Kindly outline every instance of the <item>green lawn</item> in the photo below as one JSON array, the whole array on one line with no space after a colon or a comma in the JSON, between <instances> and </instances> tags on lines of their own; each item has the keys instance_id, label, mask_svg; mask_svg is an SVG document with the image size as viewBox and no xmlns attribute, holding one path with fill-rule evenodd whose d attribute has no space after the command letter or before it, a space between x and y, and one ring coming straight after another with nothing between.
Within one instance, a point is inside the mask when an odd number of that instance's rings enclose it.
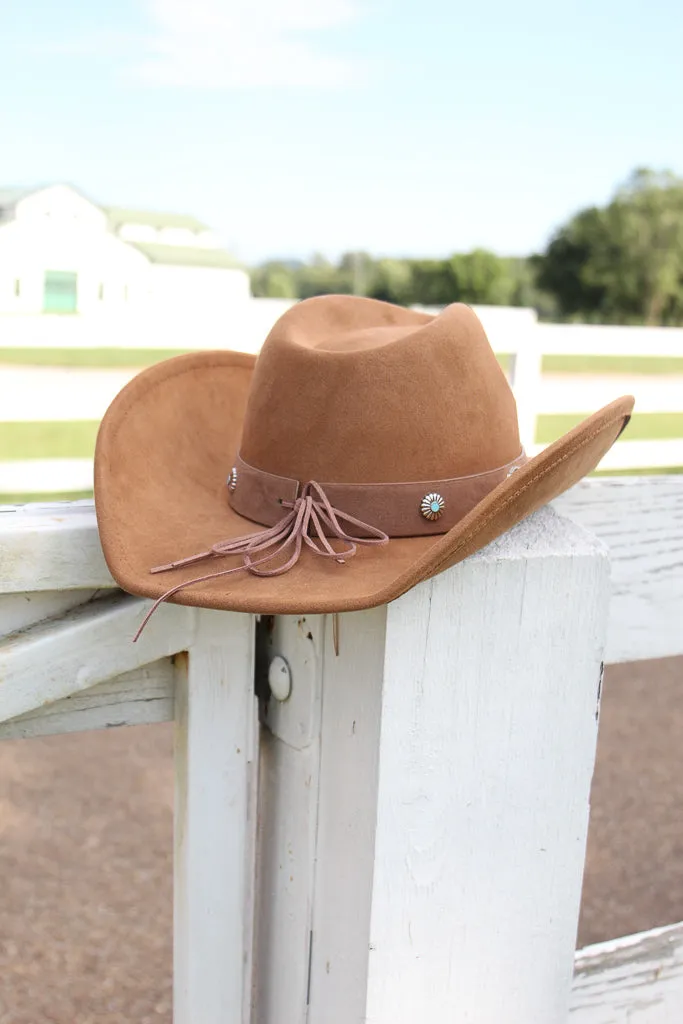
<instances>
[{"instance_id":1,"label":"green lawn","mask_svg":"<svg viewBox=\"0 0 683 1024\"><path fill-rule=\"evenodd\" d=\"M597 470L591 475L600 477L609 476L633 476L656 475L678 475L683 474L683 466L676 466L674 467L658 467L631 469L607 470Z\"/></svg>"},{"instance_id":2,"label":"green lawn","mask_svg":"<svg viewBox=\"0 0 683 1024\"><path fill-rule=\"evenodd\" d=\"M93 455L98 425L97 421L0 423L0 461L37 458L88 458ZM186 350L168 349L74 348L70 349L28 348L0 348L0 364L94 368L141 368L179 354ZM648 374L683 373L683 358L633 357L546 356L542 367L548 372ZM635 414L628 428L627 437L631 439L659 439L683 437L683 413ZM550 443L582 420L582 415L542 415L537 422L536 440L540 443ZM0 503L82 497L89 497L90 493L51 495L0 495ZM501 363L505 368L509 363L508 356L500 356ZM681 469L664 469L660 472L681 472Z\"/></svg>"},{"instance_id":3,"label":"green lawn","mask_svg":"<svg viewBox=\"0 0 683 1024\"><path fill-rule=\"evenodd\" d=\"M99 421L80 421L66 422L38 421L36 422L12 422L0 423L0 461L39 458L87 458L93 456Z\"/></svg>"},{"instance_id":4,"label":"green lawn","mask_svg":"<svg viewBox=\"0 0 683 1024\"><path fill-rule=\"evenodd\" d=\"M109 368L132 368L145 367L188 351L184 349L136 349L114 348L0 348L0 365L15 365L52 367Z\"/></svg>"},{"instance_id":5,"label":"green lawn","mask_svg":"<svg viewBox=\"0 0 683 1024\"><path fill-rule=\"evenodd\" d=\"M93 456L98 425L97 421L48 422L0 423L0 461L37 458L87 458ZM627 437L633 440L662 439L683 437L683 413L635 414L627 430ZM540 415L537 425L536 440L540 443L548 443L559 437L581 421L585 417L569 414Z\"/></svg>"},{"instance_id":6,"label":"green lawn","mask_svg":"<svg viewBox=\"0 0 683 1024\"><path fill-rule=\"evenodd\" d=\"M133 368L144 367L190 350L177 349L72 348L68 349L36 348L0 348L0 365L48 366L92 368ZM665 358L645 356L620 356L550 355L543 358L543 371L558 373L564 372L594 374L683 374L683 358L675 357ZM500 355L500 363L507 369L510 356Z\"/></svg>"},{"instance_id":7,"label":"green lawn","mask_svg":"<svg viewBox=\"0 0 683 1024\"><path fill-rule=\"evenodd\" d=\"M623 374L642 374L647 375L670 374L683 374L683 357L623 356L557 355L546 355L543 359L542 367L544 372L549 373Z\"/></svg>"},{"instance_id":8,"label":"green lawn","mask_svg":"<svg viewBox=\"0 0 683 1024\"><path fill-rule=\"evenodd\" d=\"M683 412L681 413L660 413L634 414L623 437L632 440L650 440L673 439L683 437ZM536 440L539 443L550 443L581 422L585 417L579 414L550 414L537 417Z\"/></svg>"},{"instance_id":9,"label":"green lawn","mask_svg":"<svg viewBox=\"0 0 683 1024\"><path fill-rule=\"evenodd\" d=\"M93 499L93 491L83 491L81 492L33 493L0 493L0 505L17 505L27 503L49 503L59 501L73 501L81 499Z\"/></svg>"}]
</instances>

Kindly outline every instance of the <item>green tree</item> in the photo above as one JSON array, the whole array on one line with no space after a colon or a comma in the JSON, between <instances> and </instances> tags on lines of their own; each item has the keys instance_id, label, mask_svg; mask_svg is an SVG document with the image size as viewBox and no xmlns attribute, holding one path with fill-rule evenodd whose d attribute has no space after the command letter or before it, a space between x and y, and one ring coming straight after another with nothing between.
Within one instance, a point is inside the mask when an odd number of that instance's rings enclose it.
<instances>
[{"instance_id":1,"label":"green tree","mask_svg":"<svg viewBox=\"0 0 683 1024\"><path fill-rule=\"evenodd\" d=\"M254 295L289 298L304 298L331 293L356 294L404 305L431 305L442 306L455 301L486 304L523 304L542 296L535 283L535 270L526 259L501 258L486 250L478 249L470 253L456 254L446 259L421 259L375 258L363 251L345 253L336 264L320 255L314 255L308 263L289 261L273 261L263 264L252 271L252 287Z\"/></svg>"},{"instance_id":2,"label":"green tree","mask_svg":"<svg viewBox=\"0 0 683 1024\"><path fill-rule=\"evenodd\" d=\"M512 292L509 299L509 305L520 307L534 308L542 319L552 320L558 317L557 301L554 296L539 287L537 281L537 269L536 265L537 257L506 257L502 259L506 265L512 284Z\"/></svg>"},{"instance_id":3,"label":"green tree","mask_svg":"<svg viewBox=\"0 0 683 1024\"><path fill-rule=\"evenodd\" d=\"M637 170L607 209L608 223L620 252L620 289L623 301L649 324L680 322L683 312L683 180L667 172L658 174L647 170Z\"/></svg>"},{"instance_id":4,"label":"green tree","mask_svg":"<svg viewBox=\"0 0 683 1024\"><path fill-rule=\"evenodd\" d=\"M271 261L254 268L251 272L251 287L253 295L258 297L297 298L297 285L295 272L291 266L281 262Z\"/></svg>"},{"instance_id":5,"label":"green tree","mask_svg":"<svg viewBox=\"0 0 683 1024\"><path fill-rule=\"evenodd\" d=\"M315 254L310 263L302 266L297 275L297 291L298 297L303 299L324 294L348 294L353 292L353 283L351 273L330 262L323 255Z\"/></svg>"},{"instance_id":6,"label":"green tree","mask_svg":"<svg viewBox=\"0 0 683 1024\"><path fill-rule=\"evenodd\" d=\"M375 264L374 269L373 283L367 294L377 299L402 305L410 305L416 302L413 275L412 261L405 259L382 258Z\"/></svg>"},{"instance_id":7,"label":"green tree","mask_svg":"<svg viewBox=\"0 0 683 1024\"><path fill-rule=\"evenodd\" d=\"M590 264L593 254L604 247L606 237L603 212L593 206L581 212L554 235L544 255L533 258L538 271L536 284L554 296L562 315L571 318L580 315L588 319L600 319L600 313L605 311L607 299L604 285L591 279Z\"/></svg>"},{"instance_id":8,"label":"green tree","mask_svg":"<svg viewBox=\"0 0 683 1024\"><path fill-rule=\"evenodd\" d=\"M553 237L545 254L535 260L538 285L554 295L560 311L566 317L593 321L655 324L683 324L683 180L669 173L637 170L604 209L593 207L580 212Z\"/></svg>"},{"instance_id":9,"label":"green tree","mask_svg":"<svg viewBox=\"0 0 683 1024\"><path fill-rule=\"evenodd\" d=\"M411 261L413 285L412 290L412 302L416 304L429 305L444 305L458 300L457 288L449 260L439 259L419 259Z\"/></svg>"},{"instance_id":10,"label":"green tree","mask_svg":"<svg viewBox=\"0 0 683 1024\"><path fill-rule=\"evenodd\" d=\"M340 282L342 282L345 290L349 291L353 294L362 296L370 294L373 289L376 271L376 263L367 252L358 251L344 254L340 261L338 269Z\"/></svg>"},{"instance_id":11,"label":"green tree","mask_svg":"<svg viewBox=\"0 0 683 1024\"><path fill-rule=\"evenodd\" d=\"M488 250L477 249L469 253L451 256L450 267L458 300L475 304L505 305L510 304L513 295L515 283L509 267L503 259Z\"/></svg>"}]
</instances>

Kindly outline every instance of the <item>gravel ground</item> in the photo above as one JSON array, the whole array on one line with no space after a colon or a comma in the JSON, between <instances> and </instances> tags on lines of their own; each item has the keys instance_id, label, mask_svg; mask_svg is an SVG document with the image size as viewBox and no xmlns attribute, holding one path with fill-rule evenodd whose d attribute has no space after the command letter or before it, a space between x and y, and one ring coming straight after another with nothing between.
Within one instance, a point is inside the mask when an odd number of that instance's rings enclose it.
<instances>
[{"instance_id":1,"label":"gravel ground","mask_svg":"<svg viewBox=\"0 0 683 1024\"><path fill-rule=\"evenodd\" d=\"M163 726L5 742L0 749L0 1024L171 1024L172 731Z\"/></svg>"},{"instance_id":2,"label":"gravel ground","mask_svg":"<svg viewBox=\"0 0 683 1024\"><path fill-rule=\"evenodd\" d=\"M683 920L683 657L607 667L605 678L596 769L593 784L588 849L579 935L579 946Z\"/></svg>"},{"instance_id":3,"label":"gravel ground","mask_svg":"<svg viewBox=\"0 0 683 1024\"><path fill-rule=\"evenodd\" d=\"M0 1024L171 1024L171 922L172 734L168 725L0 744ZM683 743L683 658L607 669L579 942L583 944L683 919Z\"/></svg>"}]
</instances>

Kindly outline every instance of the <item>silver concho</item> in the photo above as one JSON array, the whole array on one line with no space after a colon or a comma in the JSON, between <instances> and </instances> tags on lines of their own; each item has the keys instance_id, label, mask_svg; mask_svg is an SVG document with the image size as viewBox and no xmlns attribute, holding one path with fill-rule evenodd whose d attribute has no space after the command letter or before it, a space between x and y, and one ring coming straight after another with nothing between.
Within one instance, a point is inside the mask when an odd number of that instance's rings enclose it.
<instances>
[{"instance_id":1,"label":"silver concho","mask_svg":"<svg viewBox=\"0 0 683 1024\"><path fill-rule=\"evenodd\" d=\"M236 467L232 467L227 478L227 483L228 489L232 492L234 491L237 485L237 471Z\"/></svg>"},{"instance_id":2,"label":"silver concho","mask_svg":"<svg viewBox=\"0 0 683 1024\"><path fill-rule=\"evenodd\" d=\"M445 506L445 502L443 498L440 494L434 492L426 494L421 502L420 511L424 518L431 521L437 520L442 516Z\"/></svg>"}]
</instances>

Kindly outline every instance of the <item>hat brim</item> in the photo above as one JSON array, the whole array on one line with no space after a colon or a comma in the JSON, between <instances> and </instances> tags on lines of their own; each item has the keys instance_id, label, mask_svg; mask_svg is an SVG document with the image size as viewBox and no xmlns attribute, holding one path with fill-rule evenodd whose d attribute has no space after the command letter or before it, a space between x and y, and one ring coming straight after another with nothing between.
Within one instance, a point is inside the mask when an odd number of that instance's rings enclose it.
<instances>
[{"instance_id":1,"label":"hat brim","mask_svg":"<svg viewBox=\"0 0 683 1024\"><path fill-rule=\"evenodd\" d=\"M254 524L235 513L228 503L226 478L239 446L254 357L235 352L201 352L169 359L142 372L119 393L104 417L98 434L95 464L95 499L99 530L105 558L114 579L127 592L156 599L173 586L197 575L238 564L234 556L221 557L206 568L194 565L166 573L150 574L151 567L202 551L218 541L255 531ZM427 578L468 557L592 471L620 434L633 409L633 398L628 395L609 404L563 436L505 480L445 535L394 539L384 547L365 547L343 565L304 549L300 561L283 576L259 577L244 572L196 584L171 598L177 603L209 608L268 614L322 613L365 609L389 602Z\"/></svg>"}]
</instances>

